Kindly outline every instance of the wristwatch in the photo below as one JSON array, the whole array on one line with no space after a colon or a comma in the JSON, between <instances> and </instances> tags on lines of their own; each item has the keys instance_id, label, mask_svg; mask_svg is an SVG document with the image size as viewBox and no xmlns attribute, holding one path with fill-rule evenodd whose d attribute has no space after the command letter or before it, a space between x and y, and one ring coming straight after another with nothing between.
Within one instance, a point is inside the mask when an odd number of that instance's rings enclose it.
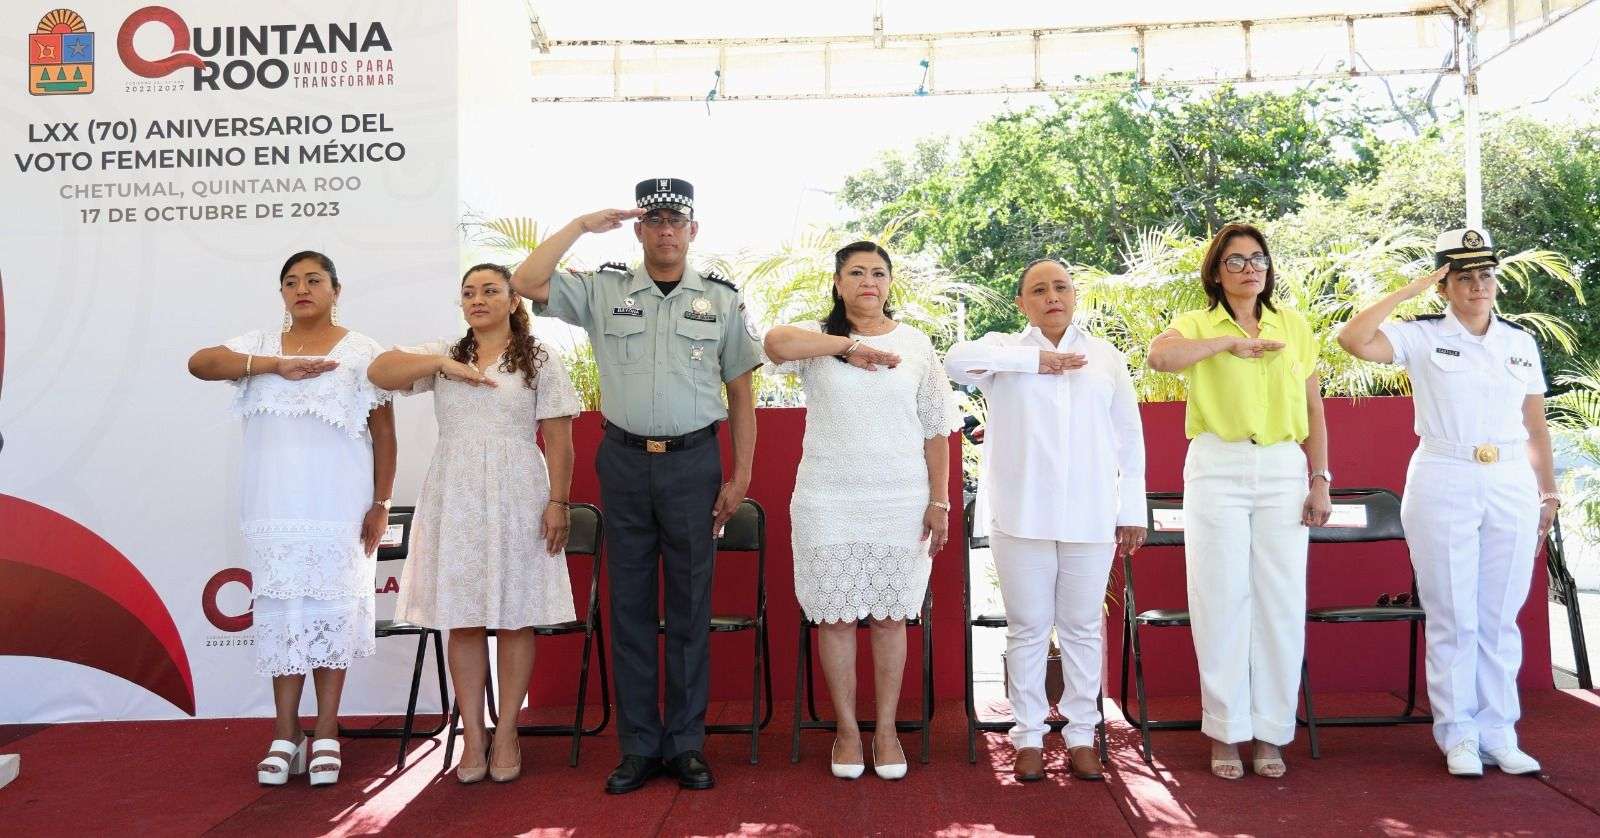
<instances>
[{"instance_id":1,"label":"wristwatch","mask_svg":"<svg viewBox=\"0 0 1600 838\"><path fill-rule=\"evenodd\" d=\"M1332 475L1330 470L1325 469L1320 471L1314 471L1309 474L1308 479L1313 479L1320 477L1324 479L1331 489Z\"/></svg>"}]
</instances>

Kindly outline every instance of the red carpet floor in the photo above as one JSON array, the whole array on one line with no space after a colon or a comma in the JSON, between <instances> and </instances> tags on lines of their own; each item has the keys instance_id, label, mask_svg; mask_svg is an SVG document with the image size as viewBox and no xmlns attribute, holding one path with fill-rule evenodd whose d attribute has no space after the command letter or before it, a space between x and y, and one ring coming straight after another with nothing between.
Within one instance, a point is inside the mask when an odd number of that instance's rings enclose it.
<instances>
[{"instance_id":1,"label":"red carpet floor","mask_svg":"<svg viewBox=\"0 0 1600 838\"><path fill-rule=\"evenodd\" d=\"M252 769L271 735L268 721L234 720L0 727L0 751L22 754L22 777L0 792L0 834L11 835L494 835L584 836L647 835L1389 835L1600 835L1600 695L1582 692L1525 693L1522 743L1545 764L1542 777L1448 777L1426 726L1324 729L1321 760L1310 760L1302 737L1289 751L1290 774L1282 780L1219 781L1206 771L1207 745L1198 732L1156 732L1154 766L1141 761L1136 729L1113 722L1108 783L1092 784L1067 779L1059 737L1047 743L1048 779L1019 785L1008 776L1012 750L1004 735L981 736L977 766L965 760L964 718L957 702L939 706L931 765L914 764L904 782L834 780L826 774L828 734L806 733L799 765L788 762L788 707L781 705L761 741L762 763L751 766L742 737L713 736L707 750L720 784L710 792L685 792L663 778L634 794L612 798L601 793L601 780L618 756L612 731L586 741L580 768L567 768L561 739L524 739L524 776L514 784L462 787L441 771L443 740L415 744L404 772L395 772L393 740L346 740L344 778L333 789L310 789L302 778L278 790L257 787ZM1398 702L1387 696L1319 697L1319 712L1391 712ZM1156 715L1193 715L1194 701L1156 702ZM728 722L744 717L746 706L722 705L715 709ZM901 739L915 760L916 736Z\"/></svg>"}]
</instances>

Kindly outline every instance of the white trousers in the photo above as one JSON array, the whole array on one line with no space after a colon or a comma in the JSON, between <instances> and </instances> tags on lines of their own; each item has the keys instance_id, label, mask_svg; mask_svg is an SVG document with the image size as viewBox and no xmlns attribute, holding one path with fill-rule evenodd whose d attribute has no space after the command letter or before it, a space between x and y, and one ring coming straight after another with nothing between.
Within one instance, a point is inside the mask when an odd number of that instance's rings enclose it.
<instances>
[{"instance_id":1,"label":"white trousers","mask_svg":"<svg viewBox=\"0 0 1600 838\"><path fill-rule=\"evenodd\" d=\"M1308 530L1300 521L1308 490L1306 457L1298 444L1287 442L1262 447L1248 441L1226 442L1208 433L1190 441L1184 469L1185 550L1188 599L1201 685L1203 733L1215 740L1231 744L1254 739L1281 746L1293 741L1298 688L1304 651Z\"/></svg>"},{"instance_id":2,"label":"white trousers","mask_svg":"<svg viewBox=\"0 0 1600 838\"><path fill-rule=\"evenodd\" d=\"M1520 715L1517 680L1523 646L1516 619L1528 596L1536 550L1539 510L1536 479L1526 458L1516 456L1491 466L1419 452L1411 460L1401 512L1421 601L1426 614L1426 675L1435 742L1446 752L1463 740L1477 739L1485 750L1517 745L1514 725Z\"/></svg>"},{"instance_id":3,"label":"white trousers","mask_svg":"<svg viewBox=\"0 0 1600 838\"><path fill-rule=\"evenodd\" d=\"M1048 709L1045 681L1050 632L1054 626L1060 647L1065 689L1058 710L1069 722L1063 731L1068 748L1093 745L1095 727L1101 720L1097 701L1102 685L1104 604L1114 547L1113 543L1080 543L1018 538L993 530L989 539L1007 615L1007 687L1016 721L1009 734L1016 748L1042 747Z\"/></svg>"}]
</instances>

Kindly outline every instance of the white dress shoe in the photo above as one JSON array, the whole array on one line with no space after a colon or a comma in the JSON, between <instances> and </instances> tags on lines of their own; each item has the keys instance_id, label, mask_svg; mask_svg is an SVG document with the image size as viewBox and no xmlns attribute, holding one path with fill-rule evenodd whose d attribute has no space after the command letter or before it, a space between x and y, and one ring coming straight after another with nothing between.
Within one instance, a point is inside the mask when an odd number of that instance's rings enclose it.
<instances>
[{"instance_id":1,"label":"white dress shoe","mask_svg":"<svg viewBox=\"0 0 1600 838\"><path fill-rule=\"evenodd\" d=\"M880 778L886 780L901 780L907 775L908 766L906 762L884 764L879 761L876 752L876 742L874 738L873 749L874 772Z\"/></svg>"},{"instance_id":2,"label":"white dress shoe","mask_svg":"<svg viewBox=\"0 0 1600 838\"><path fill-rule=\"evenodd\" d=\"M865 765L861 763L850 764L834 762L833 755L834 749L830 747L830 768L832 775L837 778L852 780L860 778L864 774ZM835 739L834 746L838 745Z\"/></svg>"},{"instance_id":3,"label":"white dress shoe","mask_svg":"<svg viewBox=\"0 0 1600 838\"><path fill-rule=\"evenodd\" d=\"M1507 746L1497 749L1484 749L1478 754L1483 765L1498 766L1504 773L1516 775L1538 774L1541 770L1540 763L1535 759L1515 746Z\"/></svg>"},{"instance_id":4,"label":"white dress shoe","mask_svg":"<svg viewBox=\"0 0 1600 838\"><path fill-rule=\"evenodd\" d=\"M1483 762L1479 754L1478 741L1469 739L1461 741L1447 753L1447 766L1450 774L1458 776L1473 777L1481 777L1483 773Z\"/></svg>"}]
</instances>

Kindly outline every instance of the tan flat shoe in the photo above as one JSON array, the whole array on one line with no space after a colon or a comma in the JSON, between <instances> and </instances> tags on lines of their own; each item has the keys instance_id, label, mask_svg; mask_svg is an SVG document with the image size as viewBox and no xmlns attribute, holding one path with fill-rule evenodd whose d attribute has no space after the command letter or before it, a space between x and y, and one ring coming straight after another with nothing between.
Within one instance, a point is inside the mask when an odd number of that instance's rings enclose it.
<instances>
[{"instance_id":1,"label":"tan flat shoe","mask_svg":"<svg viewBox=\"0 0 1600 838\"><path fill-rule=\"evenodd\" d=\"M1041 747L1027 747L1017 750L1014 760L1013 769L1014 776L1018 781L1027 782L1042 780L1044 776L1044 765Z\"/></svg>"},{"instance_id":2,"label":"tan flat shoe","mask_svg":"<svg viewBox=\"0 0 1600 838\"><path fill-rule=\"evenodd\" d=\"M1076 779L1088 781L1103 781L1104 779L1098 754L1095 748L1091 746L1079 746L1069 748L1069 768L1071 776Z\"/></svg>"}]
</instances>

